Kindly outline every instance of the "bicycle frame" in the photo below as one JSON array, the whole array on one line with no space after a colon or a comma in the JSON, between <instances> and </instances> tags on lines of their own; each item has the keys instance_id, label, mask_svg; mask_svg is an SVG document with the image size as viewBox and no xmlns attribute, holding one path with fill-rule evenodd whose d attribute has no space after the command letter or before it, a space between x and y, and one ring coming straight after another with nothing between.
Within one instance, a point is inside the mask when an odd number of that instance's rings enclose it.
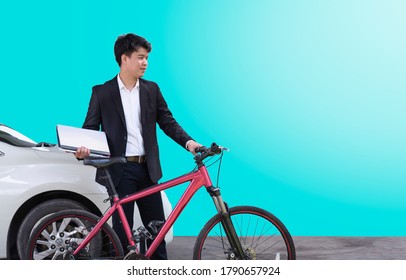
<instances>
[{"instance_id":1,"label":"bicycle frame","mask_svg":"<svg viewBox=\"0 0 406 280\"><path fill-rule=\"evenodd\" d=\"M61 211L45 218L38 226L33 229L28 242L27 259L78 259L109 258L133 260L138 259L150 259L175 223L186 206L201 187L205 187L212 199L218 213L211 218L204 226L197 237L193 251L193 259L218 258L232 260L273 259L281 259L295 259L295 248L291 235L281 221L271 213L261 208L250 206L237 206L229 208L222 198L219 188L213 186L204 160L215 155L219 155L218 173L220 173L221 162L223 151L228 149L214 143L208 148L203 146L196 148L194 159L198 169L163 183L157 184L124 197L119 198L108 169L111 164L127 163L125 157L99 158L85 158L83 164L92 166L105 173L107 181L107 191L111 205L101 218L84 211L74 210ZM154 221L133 231L124 212L124 205L134 202L151 195L188 182L189 183L173 209L165 221ZM107 223L115 212L120 220L125 234L128 252L125 256L118 237ZM151 226L150 233L145 227ZM144 243L148 239L148 246Z\"/></svg>"},{"instance_id":2,"label":"bicycle frame","mask_svg":"<svg viewBox=\"0 0 406 280\"><path fill-rule=\"evenodd\" d=\"M175 222L185 207L194 195L201 187L205 186L209 193L214 192L209 188L213 188L211 180L207 170L206 166L202 165L195 171L170 180L166 182L157 184L145 189L120 199L116 195L113 199L113 204L109 209L102 217L78 247L74 250L73 254L75 255L87 245L99 231L104 224L108 221L115 211L117 211L122 222L122 225L130 246L135 248L135 243L132 239L132 230L124 213L123 206L124 204L134 202L139 199L147 196L167 189L172 188L187 182L190 182L188 186L162 226L159 232L145 254L146 257L150 258ZM217 195L212 195L214 203L218 211L223 213L227 212L225 205L218 191Z\"/></svg>"}]
</instances>

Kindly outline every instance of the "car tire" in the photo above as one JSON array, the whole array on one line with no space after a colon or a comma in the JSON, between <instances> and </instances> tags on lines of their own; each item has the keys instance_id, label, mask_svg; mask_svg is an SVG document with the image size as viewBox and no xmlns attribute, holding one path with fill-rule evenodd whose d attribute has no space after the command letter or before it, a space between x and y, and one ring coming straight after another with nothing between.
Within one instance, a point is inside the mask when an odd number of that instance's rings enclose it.
<instances>
[{"instance_id":1,"label":"car tire","mask_svg":"<svg viewBox=\"0 0 406 280\"><path fill-rule=\"evenodd\" d=\"M83 205L75 201L67 199L53 199L48 201L43 202L36 206L26 215L19 228L17 235L17 240L16 242L18 254L21 259L26 259L26 248L28 244L28 240L33 229L36 224L44 217L48 215L62 210L71 209L75 209L88 210Z\"/></svg>"}]
</instances>

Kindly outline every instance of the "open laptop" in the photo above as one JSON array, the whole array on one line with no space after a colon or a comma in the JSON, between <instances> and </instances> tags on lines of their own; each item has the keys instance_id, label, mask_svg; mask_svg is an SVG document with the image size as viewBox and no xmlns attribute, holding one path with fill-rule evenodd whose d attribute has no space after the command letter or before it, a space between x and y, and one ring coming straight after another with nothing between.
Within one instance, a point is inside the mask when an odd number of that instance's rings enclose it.
<instances>
[{"instance_id":1,"label":"open laptop","mask_svg":"<svg viewBox=\"0 0 406 280\"><path fill-rule=\"evenodd\" d=\"M107 138L105 132L101 131L86 129L63 125L57 125L56 129L57 133L58 144L59 148L67 151L74 152L78 149L77 148L82 146L89 149L92 155L110 157L110 151L108 145Z\"/></svg>"}]
</instances>

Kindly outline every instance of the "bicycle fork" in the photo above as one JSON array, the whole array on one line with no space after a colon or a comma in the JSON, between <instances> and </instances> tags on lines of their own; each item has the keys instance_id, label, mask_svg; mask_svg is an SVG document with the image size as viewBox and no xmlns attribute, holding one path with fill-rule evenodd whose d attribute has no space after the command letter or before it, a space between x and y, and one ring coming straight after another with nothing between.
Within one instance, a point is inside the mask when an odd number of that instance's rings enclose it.
<instances>
[{"instance_id":1,"label":"bicycle fork","mask_svg":"<svg viewBox=\"0 0 406 280\"><path fill-rule=\"evenodd\" d=\"M221 223L224 229L227 238L231 247L232 247L233 251L229 256L230 258L234 259L234 258L243 260L246 259L245 253L231 219L227 204L223 200L219 188L211 187L206 188L208 192L212 198L216 208L218 212L221 216Z\"/></svg>"}]
</instances>

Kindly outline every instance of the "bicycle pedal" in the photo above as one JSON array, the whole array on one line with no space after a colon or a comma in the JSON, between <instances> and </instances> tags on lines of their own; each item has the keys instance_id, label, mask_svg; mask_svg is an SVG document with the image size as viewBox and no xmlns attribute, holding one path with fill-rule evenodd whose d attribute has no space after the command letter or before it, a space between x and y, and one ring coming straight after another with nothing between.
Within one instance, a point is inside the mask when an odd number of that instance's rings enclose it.
<instances>
[{"instance_id":1,"label":"bicycle pedal","mask_svg":"<svg viewBox=\"0 0 406 280\"><path fill-rule=\"evenodd\" d=\"M153 236L156 236L158 233L160 229L165 222L166 221L158 220L154 220L152 221L148 224L148 228L150 228L152 232Z\"/></svg>"},{"instance_id":2,"label":"bicycle pedal","mask_svg":"<svg viewBox=\"0 0 406 280\"><path fill-rule=\"evenodd\" d=\"M141 239L147 240L145 239L153 239L153 235L146 229L144 227L140 226L137 230Z\"/></svg>"}]
</instances>

